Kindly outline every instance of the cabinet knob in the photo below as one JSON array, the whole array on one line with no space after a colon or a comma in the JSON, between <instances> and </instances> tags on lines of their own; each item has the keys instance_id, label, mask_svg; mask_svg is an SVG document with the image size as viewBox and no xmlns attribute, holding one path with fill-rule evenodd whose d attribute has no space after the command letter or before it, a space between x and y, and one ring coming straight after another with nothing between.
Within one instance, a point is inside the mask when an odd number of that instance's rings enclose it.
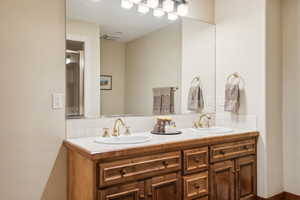
<instances>
[{"instance_id":1,"label":"cabinet knob","mask_svg":"<svg viewBox=\"0 0 300 200\"><path fill-rule=\"evenodd\" d=\"M244 149L247 150L250 148L248 146L244 146Z\"/></svg>"},{"instance_id":2,"label":"cabinet knob","mask_svg":"<svg viewBox=\"0 0 300 200\"><path fill-rule=\"evenodd\" d=\"M166 167L168 167L169 163L167 161L163 161L163 163L162 164Z\"/></svg>"},{"instance_id":3,"label":"cabinet knob","mask_svg":"<svg viewBox=\"0 0 300 200\"><path fill-rule=\"evenodd\" d=\"M126 173L126 170L125 169L121 169L123 170L120 170L120 173L123 177Z\"/></svg>"},{"instance_id":4,"label":"cabinet knob","mask_svg":"<svg viewBox=\"0 0 300 200\"><path fill-rule=\"evenodd\" d=\"M225 153L225 151L223 150L218 151L220 152L220 154L224 155Z\"/></svg>"}]
</instances>

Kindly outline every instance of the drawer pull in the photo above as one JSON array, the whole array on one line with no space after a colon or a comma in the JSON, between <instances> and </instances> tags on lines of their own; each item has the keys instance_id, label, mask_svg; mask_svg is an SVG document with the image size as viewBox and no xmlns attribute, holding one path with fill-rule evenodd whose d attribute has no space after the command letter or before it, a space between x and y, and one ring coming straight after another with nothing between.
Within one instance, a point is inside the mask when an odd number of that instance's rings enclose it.
<instances>
[{"instance_id":1,"label":"drawer pull","mask_svg":"<svg viewBox=\"0 0 300 200\"><path fill-rule=\"evenodd\" d=\"M150 199L152 197L152 193L148 193L147 195Z\"/></svg>"},{"instance_id":2,"label":"drawer pull","mask_svg":"<svg viewBox=\"0 0 300 200\"><path fill-rule=\"evenodd\" d=\"M247 146L242 147L246 150L249 150L249 147Z\"/></svg>"},{"instance_id":3,"label":"drawer pull","mask_svg":"<svg viewBox=\"0 0 300 200\"><path fill-rule=\"evenodd\" d=\"M225 155L225 151L223 150L218 151L221 153L219 154Z\"/></svg>"},{"instance_id":4,"label":"drawer pull","mask_svg":"<svg viewBox=\"0 0 300 200\"><path fill-rule=\"evenodd\" d=\"M144 194L140 194L139 197L141 199L145 199L145 195Z\"/></svg>"},{"instance_id":5,"label":"drawer pull","mask_svg":"<svg viewBox=\"0 0 300 200\"><path fill-rule=\"evenodd\" d=\"M167 168L169 164L167 161L163 161L163 163L162 164Z\"/></svg>"},{"instance_id":6,"label":"drawer pull","mask_svg":"<svg viewBox=\"0 0 300 200\"><path fill-rule=\"evenodd\" d=\"M121 169L123 170L120 170L120 173L123 177L126 173L126 170L125 169Z\"/></svg>"}]
</instances>

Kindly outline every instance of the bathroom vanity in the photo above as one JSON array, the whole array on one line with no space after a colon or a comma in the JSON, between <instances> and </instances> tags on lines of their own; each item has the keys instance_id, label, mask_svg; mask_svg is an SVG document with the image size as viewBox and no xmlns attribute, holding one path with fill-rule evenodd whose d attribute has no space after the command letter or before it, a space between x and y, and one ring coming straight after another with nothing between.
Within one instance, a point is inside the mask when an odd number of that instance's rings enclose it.
<instances>
[{"instance_id":1,"label":"bathroom vanity","mask_svg":"<svg viewBox=\"0 0 300 200\"><path fill-rule=\"evenodd\" d=\"M215 135L203 137L196 137L192 134L186 133L174 139L174 136L153 136L152 141L148 143L136 145L109 145L95 144L94 138L67 139L64 143L68 150L68 200L75 200L182 200L211 200L256 199L257 175L257 161L256 157L257 140L259 133L252 131L236 131L231 134Z\"/></svg>"}]
</instances>

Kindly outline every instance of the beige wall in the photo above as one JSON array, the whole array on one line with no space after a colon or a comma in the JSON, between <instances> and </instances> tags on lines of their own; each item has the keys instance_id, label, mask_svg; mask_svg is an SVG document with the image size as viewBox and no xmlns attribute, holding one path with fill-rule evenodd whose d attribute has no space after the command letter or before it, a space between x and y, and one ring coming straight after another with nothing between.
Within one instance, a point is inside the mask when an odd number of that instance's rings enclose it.
<instances>
[{"instance_id":1,"label":"beige wall","mask_svg":"<svg viewBox=\"0 0 300 200\"><path fill-rule=\"evenodd\" d=\"M214 4L215 0L189 0L189 12L187 16L188 17L200 20L206 22L210 23L214 23L214 9L215 11Z\"/></svg>"},{"instance_id":2,"label":"beige wall","mask_svg":"<svg viewBox=\"0 0 300 200\"><path fill-rule=\"evenodd\" d=\"M180 78L179 73L181 65L181 24L176 23L128 43L126 50L126 84L125 107L126 114L139 114L143 115L148 114L148 115L152 114L153 98L152 88L159 87L175 87L179 86ZM180 94L177 90L175 104L177 113L179 109Z\"/></svg>"},{"instance_id":3,"label":"beige wall","mask_svg":"<svg viewBox=\"0 0 300 200\"><path fill-rule=\"evenodd\" d=\"M266 32L267 40L267 66L266 70L267 74L266 78L267 90L266 102L267 116L267 145L268 159L267 163L268 167L268 196L272 196L281 193L283 190L283 152L282 141L283 137L282 132L282 56L281 33L281 0L267 0L267 34Z\"/></svg>"},{"instance_id":4,"label":"beige wall","mask_svg":"<svg viewBox=\"0 0 300 200\"><path fill-rule=\"evenodd\" d=\"M284 187L285 191L300 195L300 175L299 171L300 167L300 126L299 119L300 108L299 104L300 94L299 90L300 80L300 59L299 55L300 49L300 23L299 25L300 17L300 0L282 0L282 12L283 18L282 22L283 30L283 118L284 124L283 128L284 132L283 142L284 154Z\"/></svg>"},{"instance_id":5,"label":"beige wall","mask_svg":"<svg viewBox=\"0 0 300 200\"><path fill-rule=\"evenodd\" d=\"M100 117L100 83L99 85L100 77L100 29L97 24L76 20L69 20L68 18L66 28L67 35L67 39L78 41L83 41L84 43L85 53L84 57L85 61L84 86L84 108L86 117Z\"/></svg>"},{"instance_id":6,"label":"beige wall","mask_svg":"<svg viewBox=\"0 0 300 200\"><path fill-rule=\"evenodd\" d=\"M227 76L237 71L243 78L243 84L241 84L241 105L240 114L252 114L257 115L258 129L261 133L258 150L258 194L264 197L268 196L267 183L267 155L266 117L266 52L266 21L266 2L261 0L215 0L216 38L216 54L217 60L216 65L217 83L217 111L223 112L224 96L224 89ZM238 121L239 116L231 115L232 119Z\"/></svg>"},{"instance_id":7,"label":"beige wall","mask_svg":"<svg viewBox=\"0 0 300 200\"><path fill-rule=\"evenodd\" d=\"M101 75L112 75L112 85L113 89L106 91L101 91L101 115L109 115L124 114L125 110L125 61L125 50L126 44L120 42L105 40L101 40Z\"/></svg>"},{"instance_id":8,"label":"beige wall","mask_svg":"<svg viewBox=\"0 0 300 200\"><path fill-rule=\"evenodd\" d=\"M65 137L65 119L64 110L51 110L51 94L55 92L65 93L65 4L63 0L53 0L49 1L29 0L24 1L14 0L2 0L0 8L0 21L1 25L0 40L1 45L0 52L1 65L0 70L1 111L0 120L0 155L1 159L0 170L0 199L7 200L18 200L22 199L33 200L66 200L66 164L65 152L62 148L62 142Z\"/></svg>"},{"instance_id":9,"label":"beige wall","mask_svg":"<svg viewBox=\"0 0 300 200\"><path fill-rule=\"evenodd\" d=\"M188 93L191 86L191 82L196 76L200 76L203 90L205 106L203 112L215 112L215 59L216 61L215 52L215 26L210 24L204 23L198 20L183 19L182 24L182 49L181 47L182 55L181 78L181 112L186 113L191 112L187 110L188 100Z\"/></svg>"}]
</instances>

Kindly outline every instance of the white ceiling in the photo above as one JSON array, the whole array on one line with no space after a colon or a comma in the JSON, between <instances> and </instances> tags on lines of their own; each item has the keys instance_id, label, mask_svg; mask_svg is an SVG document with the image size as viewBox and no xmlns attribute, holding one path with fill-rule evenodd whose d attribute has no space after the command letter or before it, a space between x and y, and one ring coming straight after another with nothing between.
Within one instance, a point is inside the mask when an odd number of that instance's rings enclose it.
<instances>
[{"instance_id":1,"label":"white ceiling","mask_svg":"<svg viewBox=\"0 0 300 200\"><path fill-rule=\"evenodd\" d=\"M169 21L166 17L158 18L154 17L151 12L145 15L138 13L136 9L136 6L130 10L126 10L121 7L121 0L67 0L67 16L68 18L86 21L96 23L100 25L101 35L106 34L110 35L118 32L122 32L122 35L120 41L127 42L140 37L146 34L154 31L175 22Z\"/></svg>"}]
</instances>

